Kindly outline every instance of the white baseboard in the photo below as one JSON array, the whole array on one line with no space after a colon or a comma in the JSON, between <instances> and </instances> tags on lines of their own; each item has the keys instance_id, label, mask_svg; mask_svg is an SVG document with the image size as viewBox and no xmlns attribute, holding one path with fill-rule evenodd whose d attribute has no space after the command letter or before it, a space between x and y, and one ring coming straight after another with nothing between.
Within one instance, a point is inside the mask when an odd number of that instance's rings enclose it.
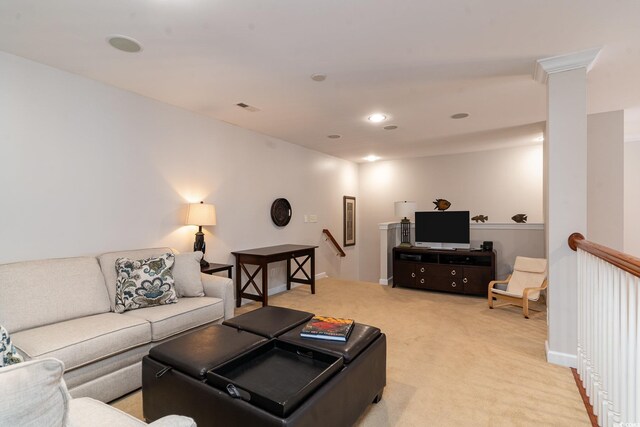
<instances>
[{"instance_id":1,"label":"white baseboard","mask_svg":"<svg viewBox=\"0 0 640 427\"><path fill-rule=\"evenodd\" d=\"M268 292L268 296L276 295L283 292L287 290L286 282L282 284L274 287L269 287ZM326 272L322 272L315 275L315 280L325 279L329 277ZM299 286L310 286L305 284L299 283L291 283L291 287L292 289ZM248 303L253 302L253 300L247 299L243 299L240 305L244 305Z\"/></svg>"},{"instance_id":2,"label":"white baseboard","mask_svg":"<svg viewBox=\"0 0 640 427\"><path fill-rule=\"evenodd\" d=\"M383 279L384 278L379 279L379 284L382 285L392 285L393 283L393 277L389 277L391 278Z\"/></svg>"},{"instance_id":3,"label":"white baseboard","mask_svg":"<svg viewBox=\"0 0 640 427\"><path fill-rule=\"evenodd\" d=\"M547 361L550 363L562 366L573 368L577 368L577 355L553 351L549 349L548 340L545 340L545 349Z\"/></svg>"}]
</instances>

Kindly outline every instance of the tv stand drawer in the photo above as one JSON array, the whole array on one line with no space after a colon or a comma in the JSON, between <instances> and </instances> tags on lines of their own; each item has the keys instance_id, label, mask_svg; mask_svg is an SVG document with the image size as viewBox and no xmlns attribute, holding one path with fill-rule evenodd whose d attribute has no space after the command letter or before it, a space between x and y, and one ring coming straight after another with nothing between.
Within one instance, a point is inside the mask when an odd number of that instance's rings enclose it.
<instances>
[{"instance_id":1,"label":"tv stand drawer","mask_svg":"<svg viewBox=\"0 0 640 427\"><path fill-rule=\"evenodd\" d=\"M438 278L438 280L433 280L429 282L427 289L439 291L449 292L462 294L466 292L464 292L464 284L461 278L459 279L444 280L443 278Z\"/></svg>"}]
</instances>

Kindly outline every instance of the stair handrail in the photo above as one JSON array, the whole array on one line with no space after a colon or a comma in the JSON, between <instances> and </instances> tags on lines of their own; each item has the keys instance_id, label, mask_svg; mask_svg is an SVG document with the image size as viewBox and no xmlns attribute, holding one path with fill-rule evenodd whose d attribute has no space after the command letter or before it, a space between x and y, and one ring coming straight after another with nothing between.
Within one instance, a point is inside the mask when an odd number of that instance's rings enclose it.
<instances>
[{"instance_id":1,"label":"stair handrail","mask_svg":"<svg viewBox=\"0 0 640 427\"><path fill-rule=\"evenodd\" d=\"M325 236L326 236L325 240L329 240L331 242L338 252L336 255L341 257L345 257L347 255L346 254L339 244L328 229L323 229L322 231Z\"/></svg>"},{"instance_id":2,"label":"stair handrail","mask_svg":"<svg viewBox=\"0 0 640 427\"><path fill-rule=\"evenodd\" d=\"M579 248L601 259L602 259L635 276L640 278L640 258L635 257L633 256L599 244L586 240L582 234L577 232L571 234L568 239L568 244L571 249L575 251Z\"/></svg>"}]
</instances>

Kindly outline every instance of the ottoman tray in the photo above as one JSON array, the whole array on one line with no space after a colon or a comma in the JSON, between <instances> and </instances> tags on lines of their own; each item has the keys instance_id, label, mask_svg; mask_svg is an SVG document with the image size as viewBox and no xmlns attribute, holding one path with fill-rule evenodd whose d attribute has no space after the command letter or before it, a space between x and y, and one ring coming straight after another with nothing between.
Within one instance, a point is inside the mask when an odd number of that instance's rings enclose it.
<instances>
[{"instance_id":1,"label":"ottoman tray","mask_svg":"<svg viewBox=\"0 0 640 427\"><path fill-rule=\"evenodd\" d=\"M220 390L228 392L232 397L243 399L280 417L286 417L305 399L343 367L342 357L288 343L272 340L235 359L209 370L206 381Z\"/></svg>"}]
</instances>

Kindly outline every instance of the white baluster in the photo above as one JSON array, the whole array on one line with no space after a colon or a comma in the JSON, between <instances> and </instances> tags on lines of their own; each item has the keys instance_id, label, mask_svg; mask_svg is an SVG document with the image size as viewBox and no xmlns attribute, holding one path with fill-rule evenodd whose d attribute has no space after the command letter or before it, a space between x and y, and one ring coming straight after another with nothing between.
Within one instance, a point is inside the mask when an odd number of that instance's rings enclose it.
<instances>
[{"instance_id":1,"label":"white baluster","mask_svg":"<svg viewBox=\"0 0 640 427\"><path fill-rule=\"evenodd\" d=\"M618 426L624 423L637 423L640 416L640 341L638 337L640 322L640 279L591 254L578 249L578 287L577 291L578 319L578 372L598 420L598 424L603 427Z\"/></svg>"}]
</instances>

